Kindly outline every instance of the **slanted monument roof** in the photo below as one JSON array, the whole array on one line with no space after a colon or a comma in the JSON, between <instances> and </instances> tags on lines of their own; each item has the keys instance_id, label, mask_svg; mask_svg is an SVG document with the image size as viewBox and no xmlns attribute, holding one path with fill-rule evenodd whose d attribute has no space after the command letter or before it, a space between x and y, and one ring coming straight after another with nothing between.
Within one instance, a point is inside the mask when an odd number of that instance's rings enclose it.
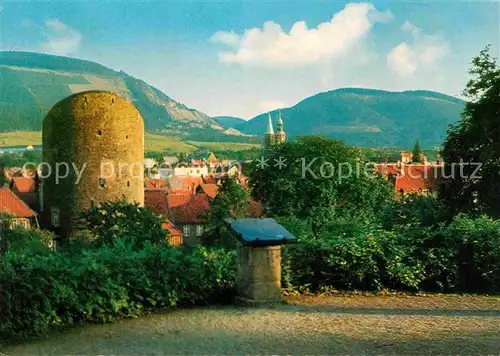
<instances>
[{"instance_id":1,"label":"slanted monument roof","mask_svg":"<svg viewBox=\"0 0 500 356\"><path fill-rule=\"evenodd\" d=\"M231 219L225 219L225 221L231 229L235 232L242 243L248 246L269 246L293 243L297 241L297 238L289 232L281 225L271 218L267 218L265 219L241 219L237 220Z\"/></svg>"}]
</instances>

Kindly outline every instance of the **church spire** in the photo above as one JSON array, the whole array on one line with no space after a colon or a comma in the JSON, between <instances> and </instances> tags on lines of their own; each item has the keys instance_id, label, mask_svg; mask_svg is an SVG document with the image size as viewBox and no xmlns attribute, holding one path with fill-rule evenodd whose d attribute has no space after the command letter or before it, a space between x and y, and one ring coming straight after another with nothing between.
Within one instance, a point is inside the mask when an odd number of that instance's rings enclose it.
<instances>
[{"instance_id":1,"label":"church spire","mask_svg":"<svg viewBox=\"0 0 500 356\"><path fill-rule=\"evenodd\" d=\"M270 112L268 112L268 124L266 134L270 134L274 135L274 131L271 117Z\"/></svg>"},{"instance_id":2,"label":"church spire","mask_svg":"<svg viewBox=\"0 0 500 356\"><path fill-rule=\"evenodd\" d=\"M277 125L277 132L275 136L275 144L279 145L285 143L286 141L286 134L283 127L283 122L281 112L281 110L279 110L279 117Z\"/></svg>"},{"instance_id":3,"label":"church spire","mask_svg":"<svg viewBox=\"0 0 500 356\"><path fill-rule=\"evenodd\" d=\"M279 110L279 114L278 116L279 118L277 123L278 131L279 132L283 132L283 122L281 112L281 110Z\"/></svg>"}]
</instances>

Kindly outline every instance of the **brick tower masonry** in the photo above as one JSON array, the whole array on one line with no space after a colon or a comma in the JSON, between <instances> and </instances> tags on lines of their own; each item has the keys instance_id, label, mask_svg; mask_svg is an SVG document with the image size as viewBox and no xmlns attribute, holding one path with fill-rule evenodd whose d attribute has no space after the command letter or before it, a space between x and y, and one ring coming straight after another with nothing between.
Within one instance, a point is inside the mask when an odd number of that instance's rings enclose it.
<instances>
[{"instance_id":1,"label":"brick tower masonry","mask_svg":"<svg viewBox=\"0 0 500 356\"><path fill-rule=\"evenodd\" d=\"M42 219L46 227L56 232L62 237L68 237L74 232L76 220L81 212L89 208L92 203L98 205L105 201L115 201L123 198L129 202L136 202L143 206L144 202L144 122L138 110L127 100L113 93L100 91L89 91L70 96L56 104L45 117L43 124L43 157L42 206Z\"/></svg>"}]
</instances>

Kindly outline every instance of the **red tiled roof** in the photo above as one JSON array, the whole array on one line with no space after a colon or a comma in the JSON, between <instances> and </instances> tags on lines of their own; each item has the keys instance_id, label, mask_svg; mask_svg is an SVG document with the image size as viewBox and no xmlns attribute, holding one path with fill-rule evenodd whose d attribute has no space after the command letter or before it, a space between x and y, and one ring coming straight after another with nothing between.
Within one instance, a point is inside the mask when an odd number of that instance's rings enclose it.
<instances>
[{"instance_id":1,"label":"red tiled roof","mask_svg":"<svg viewBox=\"0 0 500 356\"><path fill-rule=\"evenodd\" d=\"M240 184L244 185L245 184L247 183L248 179L248 178L242 175L239 177L238 177Z\"/></svg>"},{"instance_id":2,"label":"red tiled roof","mask_svg":"<svg viewBox=\"0 0 500 356\"><path fill-rule=\"evenodd\" d=\"M191 162L192 166L197 167L203 167L207 164L202 160L194 160L194 158Z\"/></svg>"},{"instance_id":3,"label":"red tiled roof","mask_svg":"<svg viewBox=\"0 0 500 356\"><path fill-rule=\"evenodd\" d=\"M186 189L190 190L195 189L201 184L203 184L203 181L201 177L190 177L172 176L169 181L169 183L170 187L174 190Z\"/></svg>"},{"instance_id":4,"label":"red tiled roof","mask_svg":"<svg viewBox=\"0 0 500 356\"><path fill-rule=\"evenodd\" d=\"M187 204L191 199L191 197L194 195L191 193L187 194L168 194L167 196L168 208L172 208Z\"/></svg>"},{"instance_id":5,"label":"red tiled roof","mask_svg":"<svg viewBox=\"0 0 500 356\"><path fill-rule=\"evenodd\" d=\"M202 184L199 186L202 192L203 193L204 193L209 197L213 199L214 198L215 198L218 192L218 188L217 184Z\"/></svg>"},{"instance_id":6,"label":"red tiled roof","mask_svg":"<svg viewBox=\"0 0 500 356\"><path fill-rule=\"evenodd\" d=\"M36 184L34 179L26 177L13 177L11 183L11 189L16 191L20 193L33 193L35 192Z\"/></svg>"},{"instance_id":7,"label":"red tiled roof","mask_svg":"<svg viewBox=\"0 0 500 356\"><path fill-rule=\"evenodd\" d=\"M26 218L35 217L37 214L31 209L18 197L7 187L2 187L4 188L0 188L0 212L7 213L12 215L16 218Z\"/></svg>"},{"instance_id":8,"label":"red tiled roof","mask_svg":"<svg viewBox=\"0 0 500 356\"><path fill-rule=\"evenodd\" d=\"M397 164L381 164L376 167L378 173L386 175L396 175L395 185L395 189L398 193L402 190L406 193L411 193L423 191L435 191L437 188L441 166L426 164L414 164L397 166Z\"/></svg>"},{"instance_id":9,"label":"red tiled roof","mask_svg":"<svg viewBox=\"0 0 500 356\"><path fill-rule=\"evenodd\" d=\"M215 184L217 183L217 179L213 176L204 176L203 179L204 183L207 184Z\"/></svg>"},{"instance_id":10,"label":"red tiled roof","mask_svg":"<svg viewBox=\"0 0 500 356\"><path fill-rule=\"evenodd\" d=\"M167 231L168 236L175 236L184 237L184 235L179 229L175 228L175 226L169 221L167 220L161 225L163 229Z\"/></svg>"},{"instance_id":11,"label":"red tiled roof","mask_svg":"<svg viewBox=\"0 0 500 356\"><path fill-rule=\"evenodd\" d=\"M166 187L166 182L162 179L147 179L149 180L145 180L145 187L148 189L157 189Z\"/></svg>"},{"instance_id":12,"label":"red tiled roof","mask_svg":"<svg viewBox=\"0 0 500 356\"><path fill-rule=\"evenodd\" d=\"M193 191L188 189L179 189L173 190L175 189L171 189L167 192L169 192L169 194L182 195L192 195L193 193Z\"/></svg>"},{"instance_id":13,"label":"red tiled roof","mask_svg":"<svg viewBox=\"0 0 500 356\"><path fill-rule=\"evenodd\" d=\"M209 199L206 194L182 195L168 195L170 219L174 224L191 224L200 223L206 221L206 215L209 211L210 207Z\"/></svg>"},{"instance_id":14,"label":"red tiled roof","mask_svg":"<svg viewBox=\"0 0 500 356\"><path fill-rule=\"evenodd\" d=\"M145 196L144 207L154 212L155 214L163 216L167 216L168 212L167 192L162 189L145 189Z\"/></svg>"}]
</instances>

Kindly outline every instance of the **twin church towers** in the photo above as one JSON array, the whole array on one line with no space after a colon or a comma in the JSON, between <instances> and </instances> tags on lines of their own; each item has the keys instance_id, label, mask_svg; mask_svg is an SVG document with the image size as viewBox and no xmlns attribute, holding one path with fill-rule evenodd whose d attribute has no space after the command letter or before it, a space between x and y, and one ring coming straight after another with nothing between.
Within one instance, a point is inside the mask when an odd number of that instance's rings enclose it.
<instances>
[{"instance_id":1,"label":"twin church towers","mask_svg":"<svg viewBox=\"0 0 500 356\"><path fill-rule=\"evenodd\" d=\"M281 115L281 111L279 111L277 125L277 131L275 134L273 127L272 119L270 113L268 113L268 123L264 141L264 147L266 150L271 149L276 146L282 144L286 142L286 134L283 128L283 121Z\"/></svg>"}]
</instances>

